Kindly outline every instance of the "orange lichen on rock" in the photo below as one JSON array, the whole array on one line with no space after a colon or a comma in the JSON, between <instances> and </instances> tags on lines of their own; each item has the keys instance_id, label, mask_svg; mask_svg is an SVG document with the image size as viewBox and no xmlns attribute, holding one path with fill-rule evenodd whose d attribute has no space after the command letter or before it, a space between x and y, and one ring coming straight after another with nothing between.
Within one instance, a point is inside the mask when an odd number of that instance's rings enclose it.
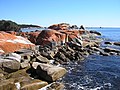
<instances>
[{"instance_id":1,"label":"orange lichen on rock","mask_svg":"<svg viewBox=\"0 0 120 90\"><path fill-rule=\"evenodd\" d=\"M64 44L66 42L72 41L73 39L80 38L80 34L79 30L54 30L50 29L48 30L43 30L38 36L37 41L36 39L36 44L40 45L44 45L42 46L47 45L52 45L50 44L59 45Z\"/></svg>"},{"instance_id":2,"label":"orange lichen on rock","mask_svg":"<svg viewBox=\"0 0 120 90\"><path fill-rule=\"evenodd\" d=\"M33 48L35 45L33 44L28 40L20 36L16 36L5 32L0 32L0 52L3 53L1 52L6 53L8 53L16 51L20 49L26 48L27 49Z\"/></svg>"},{"instance_id":3,"label":"orange lichen on rock","mask_svg":"<svg viewBox=\"0 0 120 90\"><path fill-rule=\"evenodd\" d=\"M40 33L40 31L36 32L29 32L28 34L28 38L31 42L35 44L36 42L36 40L38 36Z\"/></svg>"},{"instance_id":4,"label":"orange lichen on rock","mask_svg":"<svg viewBox=\"0 0 120 90\"><path fill-rule=\"evenodd\" d=\"M44 45L48 45L52 43L53 42L57 44L60 42L64 42L65 40L65 34L63 34L55 30L43 30L38 36L36 43L37 44Z\"/></svg>"},{"instance_id":5,"label":"orange lichen on rock","mask_svg":"<svg viewBox=\"0 0 120 90\"><path fill-rule=\"evenodd\" d=\"M48 27L49 29L60 30L68 30L70 26L68 26L70 25L66 23L63 23L59 24L54 24Z\"/></svg>"}]
</instances>

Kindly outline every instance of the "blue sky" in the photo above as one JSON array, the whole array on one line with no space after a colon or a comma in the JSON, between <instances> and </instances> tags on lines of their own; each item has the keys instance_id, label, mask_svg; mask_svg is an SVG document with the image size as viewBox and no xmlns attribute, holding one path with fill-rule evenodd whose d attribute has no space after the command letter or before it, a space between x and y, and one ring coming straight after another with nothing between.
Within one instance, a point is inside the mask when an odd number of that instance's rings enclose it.
<instances>
[{"instance_id":1,"label":"blue sky","mask_svg":"<svg viewBox=\"0 0 120 90\"><path fill-rule=\"evenodd\" d=\"M35 24L43 26L48 26L52 24L65 22L66 23L75 24L79 26L82 24L82 25L87 26L96 26L115 27L120 27L120 0L0 0L0 19L11 20L21 24L23 23L26 24Z\"/></svg>"}]
</instances>

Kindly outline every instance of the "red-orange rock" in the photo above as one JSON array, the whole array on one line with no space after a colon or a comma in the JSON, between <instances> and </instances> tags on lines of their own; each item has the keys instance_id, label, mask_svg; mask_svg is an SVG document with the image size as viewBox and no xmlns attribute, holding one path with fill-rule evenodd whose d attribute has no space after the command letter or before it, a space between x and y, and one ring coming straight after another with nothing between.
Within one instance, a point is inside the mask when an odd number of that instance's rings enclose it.
<instances>
[{"instance_id":1,"label":"red-orange rock","mask_svg":"<svg viewBox=\"0 0 120 90\"><path fill-rule=\"evenodd\" d=\"M58 31L54 30L43 30L38 36L37 41L36 39L36 44L41 45L45 46L43 45L50 45L48 46L55 45L53 46L60 45L61 45L65 43L66 42L70 42L71 41L75 42L77 38L77 41L81 41L78 39L81 39L80 34L81 36L81 32L78 30L56 30Z\"/></svg>"},{"instance_id":2,"label":"red-orange rock","mask_svg":"<svg viewBox=\"0 0 120 90\"><path fill-rule=\"evenodd\" d=\"M20 49L26 48L29 49L34 47L36 45L33 44L28 40L20 36L16 36L5 32L0 32L0 52L3 53L8 53L16 51Z\"/></svg>"},{"instance_id":3,"label":"red-orange rock","mask_svg":"<svg viewBox=\"0 0 120 90\"><path fill-rule=\"evenodd\" d=\"M68 30L70 26L70 25L66 23L62 23L60 24L55 24L48 27L49 29L60 30Z\"/></svg>"},{"instance_id":4,"label":"red-orange rock","mask_svg":"<svg viewBox=\"0 0 120 90\"><path fill-rule=\"evenodd\" d=\"M13 31L7 31L7 33L9 33L13 35L17 35L17 32Z\"/></svg>"},{"instance_id":5,"label":"red-orange rock","mask_svg":"<svg viewBox=\"0 0 120 90\"><path fill-rule=\"evenodd\" d=\"M49 45L53 43L58 44L65 43L65 34L63 34L55 30L43 30L38 36L36 43L36 44L45 45Z\"/></svg>"},{"instance_id":6,"label":"red-orange rock","mask_svg":"<svg viewBox=\"0 0 120 90\"><path fill-rule=\"evenodd\" d=\"M36 42L36 40L38 36L40 33L40 31L36 32L29 32L28 34L28 38L31 42L35 44Z\"/></svg>"}]
</instances>

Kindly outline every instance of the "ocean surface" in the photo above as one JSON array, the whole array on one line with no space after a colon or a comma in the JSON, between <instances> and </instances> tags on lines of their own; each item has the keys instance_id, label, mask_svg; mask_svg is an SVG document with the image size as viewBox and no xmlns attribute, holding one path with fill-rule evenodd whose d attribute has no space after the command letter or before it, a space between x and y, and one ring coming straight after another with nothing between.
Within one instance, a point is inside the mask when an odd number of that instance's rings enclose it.
<instances>
[{"instance_id":1,"label":"ocean surface","mask_svg":"<svg viewBox=\"0 0 120 90\"><path fill-rule=\"evenodd\" d=\"M65 85L65 89L63 90L120 90L120 56L103 56L95 55L91 55L88 57L83 61L72 63L72 62L68 65L63 66L68 70L68 72L62 80L62 81ZM98 31L102 33L102 38L104 38L106 42L107 41L120 41L120 28L87 28L90 30L94 30ZM110 46L110 47L114 47L118 49L120 49L120 46ZM107 47L109 47L109 46L102 44L102 46Z\"/></svg>"},{"instance_id":2,"label":"ocean surface","mask_svg":"<svg viewBox=\"0 0 120 90\"><path fill-rule=\"evenodd\" d=\"M120 56L105 56L93 55L88 56L85 60L78 62L71 63L68 65L63 66L69 71L67 73L64 78L60 81L64 83L65 87L65 89L63 90L120 90ZM103 35L100 37L104 38L104 41L119 41L120 43L120 28L86 28L89 30L94 30L98 31ZM105 45L104 42L101 45L101 46L106 47L113 47L119 49L120 49L120 46L113 46ZM23 31L28 31L42 30L37 28L33 28L31 29L24 29Z\"/></svg>"}]
</instances>

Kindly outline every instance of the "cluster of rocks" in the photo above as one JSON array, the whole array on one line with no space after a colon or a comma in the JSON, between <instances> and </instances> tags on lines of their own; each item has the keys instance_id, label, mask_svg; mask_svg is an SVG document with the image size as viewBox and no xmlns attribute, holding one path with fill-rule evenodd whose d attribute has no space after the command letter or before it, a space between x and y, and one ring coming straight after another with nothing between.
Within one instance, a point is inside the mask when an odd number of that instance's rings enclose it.
<instances>
[{"instance_id":1,"label":"cluster of rocks","mask_svg":"<svg viewBox=\"0 0 120 90\"><path fill-rule=\"evenodd\" d=\"M95 54L106 56L111 55L120 55L120 50L115 49L106 47L104 48L100 47L100 42L101 44L102 39L95 37L102 34L96 31L90 31L84 30L84 29L83 25L79 30L69 29L69 24L57 24L49 27L49 29L40 31L32 32L16 32L10 31L6 33L7 32L0 32L0 61L0 90L45 90L45 88L48 90L62 90L65 86L61 83L57 82L57 79L58 80L66 74L67 70L59 65L63 64L69 64L67 63L77 61L84 60L88 55ZM113 43L116 45L120 45L119 42L117 43ZM15 36L18 35L20 36Z\"/></svg>"},{"instance_id":2,"label":"cluster of rocks","mask_svg":"<svg viewBox=\"0 0 120 90\"><path fill-rule=\"evenodd\" d=\"M50 60L49 60L41 55L37 53L35 55L35 51L33 50L22 49L18 51L17 51L14 53L12 53L1 55L0 60L0 90L37 90L44 87L44 86L49 85L48 88L52 88L47 90L51 90L53 89L57 90L61 90L63 88L63 84L57 82L55 83L55 81L59 79L67 72L65 68L56 66L51 64L50 65ZM57 88L59 89L54 89ZM53 81L54 83L52 83Z\"/></svg>"},{"instance_id":3,"label":"cluster of rocks","mask_svg":"<svg viewBox=\"0 0 120 90\"><path fill-rule=\"evenodd\" d=\"M73 29L85 29L82 24L79 28L77 25L74 25L70 26L70 24L66 23L61 23L59 24L54 24L48 27L48 29L61 30L63 30L70 29L68 30Z\"/></svg>"},{"instance_id":4,"label":"cluster of rocks","mask_svg":"<svg viewBox=\"0 0 120 90\"><path fill-rule=\"evenodd\" d=\"M36 46L28 40L20 36L13 35L2 31L3 32L0 32L0 70L0 90L36 90L40 89L42 90L43 87L47 85L48 90L53 90L51 89L59 90L63 88L63 84L56 82L56 80L57 80L64 76L65 73L67 72L65 68L59 67L51 64L49 60L45 57L44 57L37 51L36 50Z\"/></svg>"}]
</instances>

